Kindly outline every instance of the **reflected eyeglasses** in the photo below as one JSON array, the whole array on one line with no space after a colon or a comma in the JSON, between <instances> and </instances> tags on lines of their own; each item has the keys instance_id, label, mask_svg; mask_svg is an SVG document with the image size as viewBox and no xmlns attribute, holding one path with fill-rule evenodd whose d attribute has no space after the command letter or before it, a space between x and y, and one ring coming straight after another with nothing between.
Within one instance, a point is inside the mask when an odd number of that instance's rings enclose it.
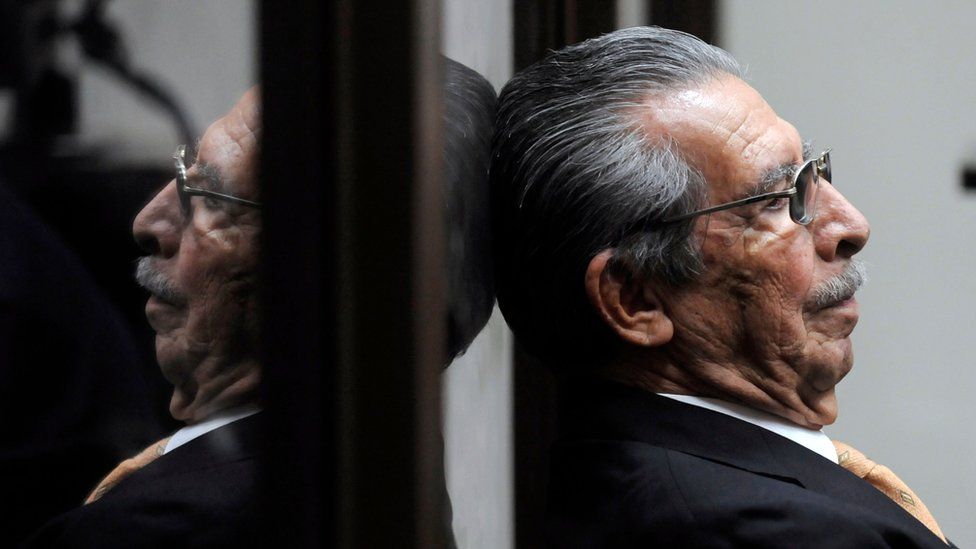
<instances>
[{"instance_id":1,"label":"reflected eyeglasses","mask_svg":"<svg viewBox=\"0 0 976 549\"><path fill-rule=\"evenodd\" d=\"M817 198L819 187L819 181L821 177L828 182L832 182L830 155L830 149L826 149L819 157L808 160L799 167L793 177L793 184L790 188L780 191L774 191L714 206L688 213L667 218L662 221L668 223L687 219L765 200L788 197L790 201L790 217L796 224L807 225L815 218L817 206Z\"/></svg>"},{"instance_id":2,"label":"reflected eyeglasses","mask_svg":"<svg viewBox=\"0 0 976 549\"><path fill-rule=\"evenodd\" d=\"M176 187L182 213L187 216L191 213L190 200L192 196L203 196L215 199L244 205L259 208L261 208L261 203L234 196L196 187L192 187L187 184L186 151L186 144L177 146L173 156L176 173Z\"/></svg>"}]
</instances>

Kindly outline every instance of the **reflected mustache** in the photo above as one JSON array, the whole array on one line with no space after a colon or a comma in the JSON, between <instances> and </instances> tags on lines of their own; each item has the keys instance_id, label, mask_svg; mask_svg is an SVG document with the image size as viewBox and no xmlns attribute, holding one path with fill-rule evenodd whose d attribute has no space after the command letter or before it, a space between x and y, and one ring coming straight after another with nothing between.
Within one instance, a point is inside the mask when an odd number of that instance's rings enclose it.
<instances>
[{"instance_id":1,"label":"reflected mustache","mask_svg":"<svg viewBox=\"0 0 976 549\"><path fill-rule=\"evenodd\" d=\"M819 310L844 301L852 297L860 287L868 281L867 268L864 262L853 258L841 273L819 284L813 291L813 310Z\"/></svg>"},{"instance_id":2,"label":"reflected mustache","mask_svg":"<svg viewBox=\"0 0 976 549\"><path fill-rule=\"evenodd\" d=\"M152 257L147 256L139 259L136 266L135 279L139 285L150 292L155 296L169 303L176 305L182 305L186 303L186 297L177 289L175 284L154 266Z\"/></svg>"}]
</instances>

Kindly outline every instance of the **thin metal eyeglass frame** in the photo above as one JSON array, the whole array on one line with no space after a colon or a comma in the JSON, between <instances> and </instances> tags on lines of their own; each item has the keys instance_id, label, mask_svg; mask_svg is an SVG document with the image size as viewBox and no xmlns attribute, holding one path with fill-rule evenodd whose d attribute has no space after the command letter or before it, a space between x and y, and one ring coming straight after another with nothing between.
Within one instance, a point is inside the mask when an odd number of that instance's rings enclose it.
<instances>
[{"instance_id":1,"label":"thin metal eyeglass frame","mask_svg":"<svg viewBox=\"0 0 976 549\"><path fill-rule=\"evenodd\" d=\"M831 183L830 149L826 149L820 156L806 161L797 169L793 177L793 185L788 189L765 193L713 206L692 212L663 219L662 223L670 223L758 202L772 199L789 197L791 199L790 210L791 219L797 224L806 225L813 221L816 215L816 203L818 196L814 195L813 213L807 217L806 204L800 203L794 203L798 194L797 183L801 174L812 164L815 171L814 192L817 193L819 189L819 179L822 177Z\"/></svg>"},{"instance_id":2,"label":"thin metal eyeglass frame","mask_svg":"<svg viewBox=\"0 0 976 549\"><path fill-rule=\"evenodd\" d=\"M193 196L203 196L253 207L257 208L261 208L262 204L258 202L201 188L192 187L187 184L187 169L185 164L186 144L181 144L176 149L173 156L176 174L177 191L181 208L184 214L190 213L190 198Z\"/></svg>"}]
</instances>

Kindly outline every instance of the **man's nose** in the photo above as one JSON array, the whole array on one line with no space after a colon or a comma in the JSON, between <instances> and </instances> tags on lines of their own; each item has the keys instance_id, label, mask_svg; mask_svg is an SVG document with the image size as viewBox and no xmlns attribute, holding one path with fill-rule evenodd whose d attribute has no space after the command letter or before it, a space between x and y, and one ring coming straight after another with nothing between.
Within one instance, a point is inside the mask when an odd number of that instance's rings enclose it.
<instances>
[{"instance_id":1,"label":"man's nose","mask_svg":"<svg viewBox=\"0 0 976 549\"><path fill-rule=\"evenodd\" d=\"M818 208L813 227L818 254L826 261L832 261L837 258L848 259L858 253L866 244L870 235L870 226L863 214L856 208L830 183L822 181L819 189Z\"/></svg>"},{"instance_id":2,"label":"man's nose","mask_svg":"<svg viewBox=\"0 0 976 549\"><path fill-rule=\"evenodd\" d=\"M164 257L175 255L179 248L180 232L182 221L176 189L176 182L172 181L158 193L152 199L138 214L133 223L133 235L138 245L144 250L153 255L160 255Z\"/></svg>"}]
</instances>

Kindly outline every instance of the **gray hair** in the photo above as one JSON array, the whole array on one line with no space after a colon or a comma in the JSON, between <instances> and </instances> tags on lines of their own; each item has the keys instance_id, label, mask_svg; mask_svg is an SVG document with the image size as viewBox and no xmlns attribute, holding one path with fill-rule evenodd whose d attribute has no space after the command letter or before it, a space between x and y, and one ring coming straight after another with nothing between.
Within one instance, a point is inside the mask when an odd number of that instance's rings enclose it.
<instances>
[{"instance_id":1,"label":"gray hair","mask_svg":"<svg viewBox=\"0 0 976 549\"><path fill-rule=\"evenodd\" d=\"M147 290L155 296L170 303L184 305L187 300L186 296L180 292L176 284L157 268L154 258L150 256L144 256L137 261L135 277L138 285Z\"/></svg>"},{"instance_id":2,"label":"gray hair","mask_svg":"<svg viewBox=\"0 0 976 549\"><path fill-rule=\"evenodd\" d=\"M657 277L675 286L689 280L703 269L699 251L690 238L692 222L661 224L668 215L692 210L705 201L705 179L684 160L676 143L666 136L646 134L638 118L653 94L672 93L692 88L724 74L742 75L737 62L727 53L685 33L654 27L640 27L616 31L560 50L516 75L500 93L491 170L496 280L499 305L520 342L528 351L558 366L589 362L608 353L608 331L587 301L583 284L586 267L595 255L608 248L615 249L611 267L628 277Z\"/></svg>"},{"instance_id":3,"label":"gray hair","mask_svg":"<svg viewBox=\"0 0 976 549\"><path fill-rule=\"evenodd\" d=\"M867 268L865 262L852 257L842 272L824 281L813 288L811 308L817 310L839 303L853 297L860 287L868 281Z\"/></svg>"}]
</instances>

